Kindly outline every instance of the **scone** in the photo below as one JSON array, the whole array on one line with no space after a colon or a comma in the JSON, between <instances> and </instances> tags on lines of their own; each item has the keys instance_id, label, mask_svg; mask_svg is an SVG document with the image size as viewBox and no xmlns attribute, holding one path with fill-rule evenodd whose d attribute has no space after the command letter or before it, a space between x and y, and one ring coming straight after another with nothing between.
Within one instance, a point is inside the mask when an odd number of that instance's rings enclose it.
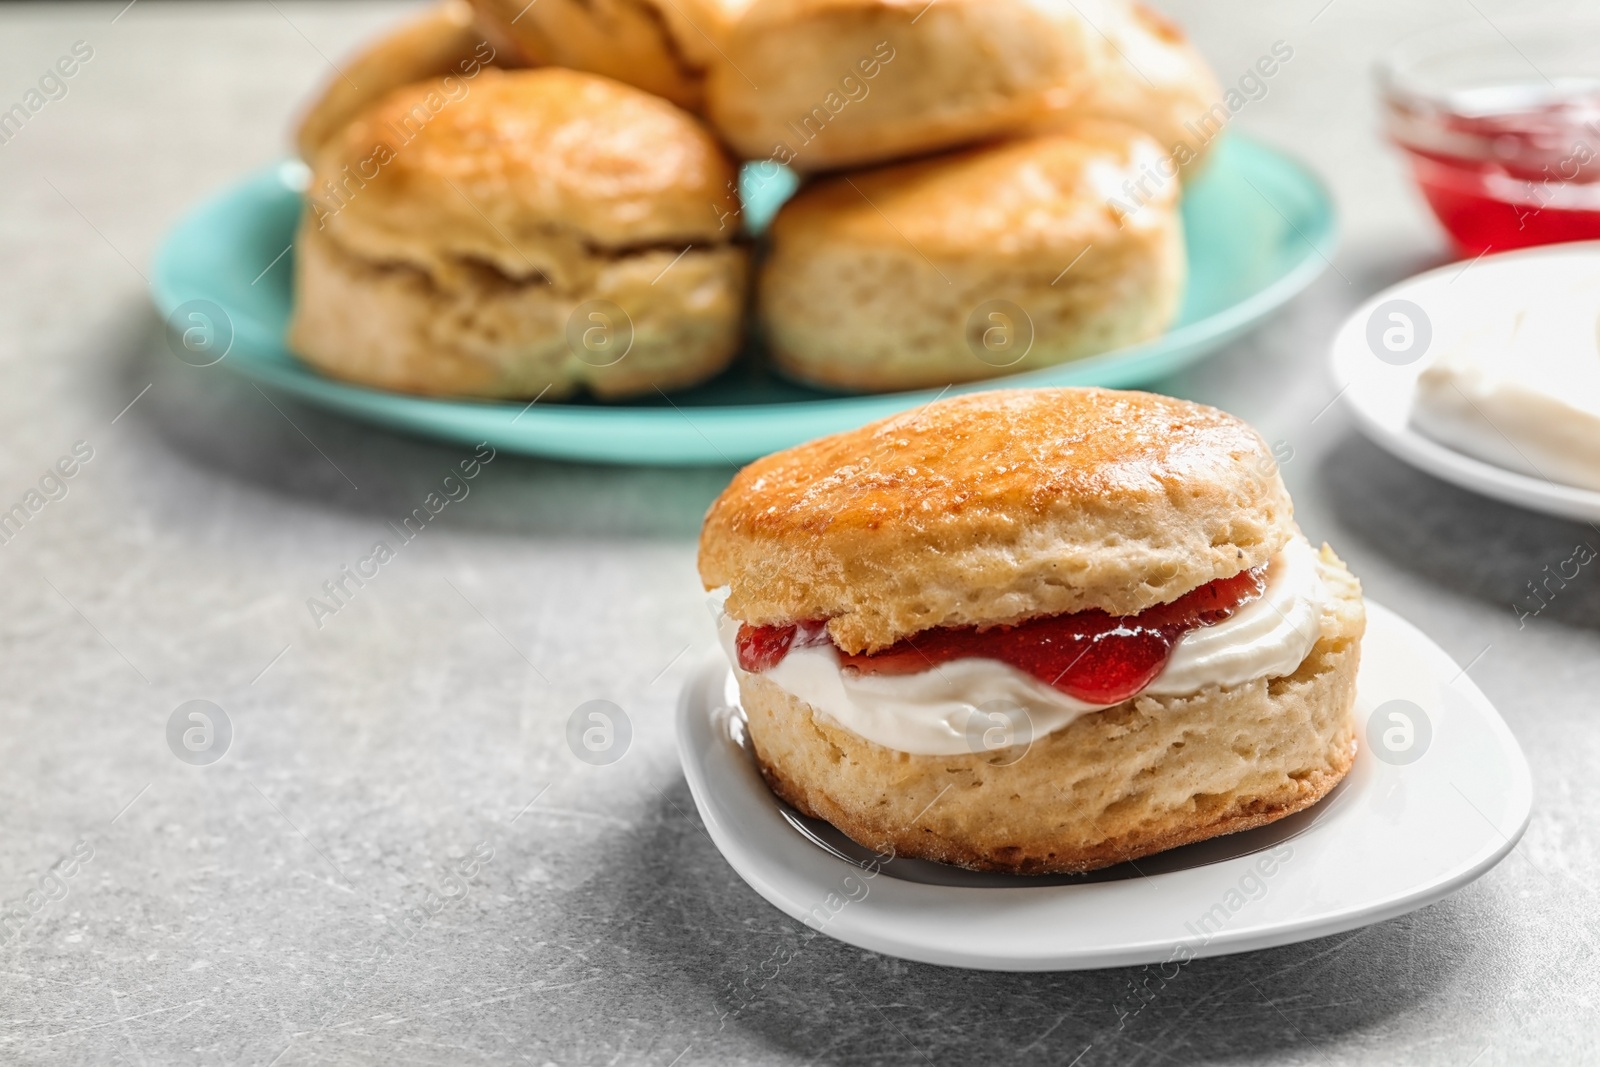
<instances>
[{"instance_id":1,"label":"scone","mask_svg":"<svg viewBox=\"0 0 1600 1067\"><path fill-rule=\"evenodd\" d=\"M341 62L299 122L295 141L301 157L308 161L359 112L390 91L409 83L448 76L469 80L490 63L505 68L525 65L495 28L480 23L467 0L444 0L402 23Z\"/></svg>"},{"instance_id":2,"label":"scone","mask_svg":"<svg viewBox=\"0 0 1600 1067\"><path fill-rule=\"evenodd\" d=\"M726 591L720 628L737 676L751 743L768 784L786 802L874 849L973 868L1028 873L1088 870L1270 822L1318 802L1352 767L1357 741L1350 714L1365 617L1359 586L1330 549L1307 544L1266 445L1245 423L1210 407L1151 394L1093 389L1038 389L969 394L769 456L743 469L709 510L700 538L699 571L707 588Z\"/></svg>"},{"instance_id":3,"label":"scone","mask_svg":"<svg viewBox=\"0 0 1600 1067\"><path fill-rule=\"evenodd\" d=\"M759 280L759 310L775 365L791 377L834 389L880 391L944 385L1044 367L1143 341L1164 332L1179 309L1186 269L1176 181L1155 187L1141 204L1121 188L1165 159L1159 144L1127 125L1085 120L1058 132L817 180L784 204L770 228L771 247Z\"/></svg>"},{"instance_id":4,"label":"scone","mask_svg":"<svg viewBox=\"0 0 1600 1067\"><path fill-rule=\"evenodd\" d=\"M748 252L739 239L738 206L730 191L735 166L700 122L662 99L599 76L552 68L511 72L485 70L469 83L424 82L395 91L350 124L316 158L296 250L295 310L288 341L295 352L330 375L383 388L432 395L559 399L585 388L603 398L648 394L701 381L725 367L739 346Z\"/></svg>"},{"instance_id":5,"label":"scone","mask_svg":"<svg viewBox=\"0 0 1600 1067\"><path fill-rule=\"evenodd\" d=\"M555 65L604 75L662 96L684 108L698 111L702 104L706 71L745 0L537 0L473 0L483 21L512 40L524 61L541 65Z\"/></svg>"},{"instance_id":6,"label":"scone","mask_svg":"<svg viewBox=\"0 0 1600 1067\"><path fill-rule=\"evenodd\" d=\"M1125 122L1149 133L1169 152L1179 171L1188 176L1199 168L1230 116L1222 90L1207 62L1177 26L1137 0L1074 0L1082 16L1096 31L1089 35L1096 73L1078 100L1067 110L1070 117L1111 119ZM1163 170L1158 178L1172 176Z\"/></svg>"},{"instance_id":7,"label":"scone","mask_svg":"<svg viewBox=\"0 0 1600 1067\"><path fill-rule=\"evenodd\" d=\"M1084 90L1091 62L1087 28L1071 3L1036 0L753 0L732 28L712 62L706 85L706 114L727 142L746 159L771 159L805 172L872 164L1004 135L1027 127L1065 109Z\"/></svg>"}]
</instances>

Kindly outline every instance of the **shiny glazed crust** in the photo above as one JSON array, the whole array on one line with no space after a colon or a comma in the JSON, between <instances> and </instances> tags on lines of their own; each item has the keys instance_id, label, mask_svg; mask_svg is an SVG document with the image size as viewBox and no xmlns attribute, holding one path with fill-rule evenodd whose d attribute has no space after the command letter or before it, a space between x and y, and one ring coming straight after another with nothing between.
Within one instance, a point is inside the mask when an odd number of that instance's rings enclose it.
<instances>
[{"instance_id":1,"label":"shiny glazed crust","mask_svg":"<svg viewBox=\"0 0 1600 1067\"><path fill-rule=\"evenodd\" d=\"M1315 804L1343 778L1353 764L1358 738L1351 715L1365 614L1358 584L1326 546L1319 566L1330 593L1318 642L1293 675L1180 697L1141 697L1079 718L1027 747L952 756L919 756L894 751L863 739L758 675L743 675L740 688L751 740L764 776L775 793L804 814L827 820L867 848L972 868L1028 874L1090 870L1268 823Z\"/></svg>"},{"instance_id":2,"label":"shiny glazed crust","mask_svg":"<svg viewBox=\"0 0 1600 1067\"><path fill-rule=\"evenodd\" d=\"M473 0L481 19L513 40L519 53L530 63L558 66L600 74L664 97L681 107L698 111L702 105L706 68L742 4L741 0L540 0L534 5L522 0Z\"/></svg>"},{"instance_id":3,"label":"shiny glazed crust","mask_svg":"<svg viewBox=\"0 0 1600 1067\"><path fill-rule=\"evenodd\" d=\"M747 159L772 158L807 172L876 163L998 136L1026 127L1068 107L1081 90L1089 61L1086 28L1071 5L1042 0L847 0L754 0L730 31L707 77L706 112L725 140Z\"/></svg>"},{"instance_id":4,"label":"shiny glazed crust","mask_svg":"<svg viewBox=\"0 0 1600 1067\"><path fill-rule=\"evenodd\" d=\"M1071 118L1097 118L1125 122L1151 135L1175 159L1186 177L1200 168L1231 114L1223 102L1223 91L1206 61L1178 27L1146 5L1120 0L1077 0L1084 15L1100 32L1090 36L1097 71L1078 100L1067 110Z\"/></svg>"},{"instance_id":5,"label":"shiny glazed crust","mask_svg":"<svg viewBox=\"0 0 1600 1067\"><path fill-rule=\"evenodd\" d=\"M835 642L849 653L880 649L913 632L936 626L1008 623L1039 615L1098 608L1121 616L1170 601L1205 583L1263 564L1294 534L1292 507L1267 446L1247 424L1212 407L1143 392L1060 388L982 392L944 399L908 413L770 455L744 468L711 507L702 528L698 569L707 588L729 586L728 614L757 625L826 618Z\"/></svg>"},{"instance_id":6,"label":"shiny glazed crust","mask_svg":"<svg viewBox=\"0 0 1600 1067\"><path fill-rule=\"evenodd\" d=\"M330 76L301 119L296 134L296 146L302 158L308 161L363 108L401 85L444 76L473 77L489 63L504 67L522 66L522 61L495 30L480 24L467 0L446 0L405 21L339 63L339 71Z\"/></svg>"},{"instance_id":7,"label":"shiny glazed crust","mask_svg":"<svg viewBox=\"0 0 1600 1067\"><path fill-rule=\"evenodd\" d=\"M1122 191L1166 161L1157 142L1125 124L1083 120L1052 134L976 148L816 181L784 205L771 226L771 249L760 280L759 307L776 364L790 376L834 388L875 391L931 387L1037 369L1146 340L1164 331L1178 311L1186 270L1176 181L1165 181L1141 204Z\"/></svg>"}]
</instances>

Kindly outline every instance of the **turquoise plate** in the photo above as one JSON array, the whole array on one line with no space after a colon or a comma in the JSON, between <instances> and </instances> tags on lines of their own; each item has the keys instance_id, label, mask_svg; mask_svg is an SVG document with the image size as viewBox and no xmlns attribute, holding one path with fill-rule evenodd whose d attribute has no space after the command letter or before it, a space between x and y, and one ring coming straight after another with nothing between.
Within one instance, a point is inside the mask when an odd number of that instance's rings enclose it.
<instances>
[{"instance_id":1,"label":"turquoise plate","mask_svg":"<svg viewBox=\"0 0 1600 1067\"><path fill-rule=\"evenodd\" d=\"M668 465L743 462L775 450L925 403L939 390L846 397L798 385L771 374L751 355L703 386L628 403L514 403L434 400L353 386L326 378L299 362L282 343L291 308L292 251L288 251L300 211L304 168L285 162L257 172L197 206L177 223L157 252L152 283L154 302L174 326L217 330L213 344L226 353L219 364L305 400L389 427L468 444L483 442L511 451L590 461ZM1328 192L1305 167L1272 148L1233 133L1219 144L1205 173L1186 190L1182 206L1189 267L1189 283L1178 323L1157 340L1064 365L955 387L951 391L1007 386L1067 385L1134 386L1171 374L1203 357L1256 324L1311 282L1327 266L1336 242L1335 214ZM219 322L173 317L181 304L206 300L226 312ZM751 203L752 219L768 218L788 189L768 181L768 203Z\"/></svg>"}]
</instances>

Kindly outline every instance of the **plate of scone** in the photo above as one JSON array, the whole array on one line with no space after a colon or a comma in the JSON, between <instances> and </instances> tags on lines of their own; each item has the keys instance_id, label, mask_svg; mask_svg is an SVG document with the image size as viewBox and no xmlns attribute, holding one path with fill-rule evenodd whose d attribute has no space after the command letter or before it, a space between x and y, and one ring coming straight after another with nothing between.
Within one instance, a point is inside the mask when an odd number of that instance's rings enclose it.
<instances>
[{"instance_id":1,"label":"plate of scone","mask_svg":"<svg viewBox=\"0 0 1600 1067\"><path fill-rule=\"evenodd\" d=\"M770 903L822 933L865 948L932 963L1007 971L1161 964L1300 941L1384 920L1438 900L1487 871L1515 846L1531 813L1531 775L1514 737L1486 698L1444 652L1401 618L1369 600L1335 551L1303 535L1269 449L1248 425L1211 407L1146 393L1079 387L968 393L777 453L743 468L707 513L698 556L724 651L686 686L677 721L680 759L710 837L737 873Z\"/></svg>"},{"instance_id":2,"label":"plate of scone","mask_svg":"<svg viewBox=\"0 0 1600 1067\"><path fill-rule=\"evenodd\" d=\"M1335 242L1333 205L1317 178L1283 153L1223 127L1246 96L1220 84L1179 30L1128 0L1061 5L1034 0L849 1L822 5L785 0L518 4L453 0L421 13L346 61L301 121L294 159L253 174L190 211L158 251L151 288L185 360L229 367L323 406L411 431L538 454L637 463L735 463L1003 377L1016 384L1137 385L1174 372L1254 325L1321 273ZM1250 71L1255 88L1294 53L1281 42Z\"/></svg>"}]
</instances>

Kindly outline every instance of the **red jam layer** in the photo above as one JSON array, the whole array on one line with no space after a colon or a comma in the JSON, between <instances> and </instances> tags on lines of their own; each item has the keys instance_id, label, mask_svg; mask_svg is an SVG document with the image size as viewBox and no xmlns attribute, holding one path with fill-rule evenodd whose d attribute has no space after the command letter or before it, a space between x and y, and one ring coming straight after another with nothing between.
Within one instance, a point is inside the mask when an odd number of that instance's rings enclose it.
<instances>
[{"instance_id":1,"label":"red jam layer","mask_svg":"<svg viewBox=\"0 0 1600 1067\"><path fill-rule=\"evenodd\" d=\"M870 655L840 653L842 664L864 673L907 674L928 670L961 657L998 659L1083 702L1101 705L1117 704L1138 694L1161 673L1178 642L1190 631L1223 621L1266 590L1265 566L1201 586L1175 601L1129 616L1113 616L1098 610L1039 617L1013 626L937 628L921 632ZM755 674L775 667L791 649L829 642L825 620L770 626L740 625L735 648L740 668Z\"/></svg>"}]
</instances>

